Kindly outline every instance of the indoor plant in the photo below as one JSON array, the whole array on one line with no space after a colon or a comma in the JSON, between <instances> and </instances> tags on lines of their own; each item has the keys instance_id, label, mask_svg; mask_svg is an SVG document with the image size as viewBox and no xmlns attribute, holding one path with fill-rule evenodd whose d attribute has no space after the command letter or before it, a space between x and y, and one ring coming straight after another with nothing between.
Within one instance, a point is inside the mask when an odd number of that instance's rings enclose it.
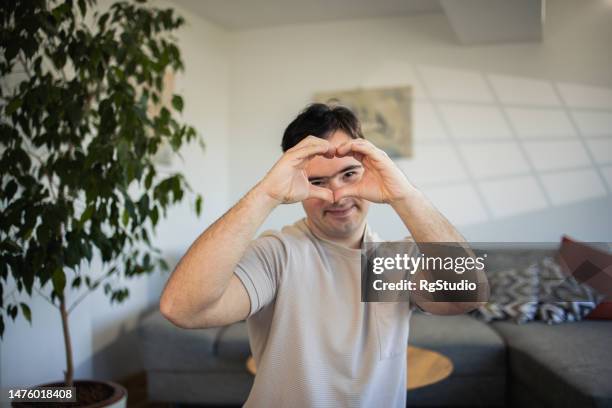
<instances>
[{"instance_id":1,"label":"indoor plant","mask_svg":"<svg viewBox=\"0 0 612 408\"><path fill-rule=\"evenodd\" d=\"M183 70L180 52L171 33L185 22L170 9L162 10L135 3L120 2L112 4L106 12L92 12L96 0L53 2L41 0L3 2L1 13L0 44L4 58L0 62L0 75L3 79L0 97L0 175L0 256L0 335L4 330L4 316L32 318L27 296L44 296L61 313L66 355L65 385L73 385L73 364L68 315L87 295L101 286L112 302L122 302L128 295L128 288L111 284L110 278L138 276L166 266L161 254L151 243L149 238L159 219L171 204L181 201L189 187L181 174L160 177L157 173L154 158L162 145L167 144L175 151L197 137L194 128L177 122L170 110L183 111L183 100L178 94L171 97L171 110L164 106L151 115L151 104L159 105L165 72ZM200 213L201 197L195 194L195 211ZM91 267L92 259L102 265L102 271ZM10 278L14 281L14 288L5 288Z\"/></svg>"}]
</instances>

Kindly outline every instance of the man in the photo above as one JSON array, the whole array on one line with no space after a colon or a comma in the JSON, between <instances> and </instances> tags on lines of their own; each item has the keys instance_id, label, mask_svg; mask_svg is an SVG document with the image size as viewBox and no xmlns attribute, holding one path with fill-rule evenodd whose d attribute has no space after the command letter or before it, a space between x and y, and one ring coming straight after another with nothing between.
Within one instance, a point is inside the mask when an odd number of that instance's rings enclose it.
<instances>
[{"instance_id":1,"label":"man","mask_svg":"<svg viewBox=\"0 0 612 408\"><path fill-rule=\"evenodd\" d=\"M286 128L282 143L284 154L261 181L196 240L175 269L162 295L160 307L163 314L176 325L185 328L200 328L227 325L247 318L251 348L258 372L246 406L264 407L281 406L405 406L406 389L405 355L411 309L407 303L361 303L360 268L362 242L379 240L366 224L366 216L371 202L391 205L417 242L464 242L463 238L408 180L385 153L363 138L358 120L348 108L313 103ZM307 217L277 232L267 232L254 241L254 235L275 206L301 201ZM428 312L443 314L461 313L478 305L466 303L417 302L417 306Z\"/></svg>"}]
</instances>

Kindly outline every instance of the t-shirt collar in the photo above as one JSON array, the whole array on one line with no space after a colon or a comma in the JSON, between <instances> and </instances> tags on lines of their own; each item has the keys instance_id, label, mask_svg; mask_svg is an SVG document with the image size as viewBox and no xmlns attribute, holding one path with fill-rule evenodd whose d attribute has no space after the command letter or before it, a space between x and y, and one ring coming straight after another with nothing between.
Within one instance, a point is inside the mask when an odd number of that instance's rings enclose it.
<instances>
[{"instance_id":1,"label":"t-shirt collar","mask_svg":"<svg viewBox=\"0 0 612 408\"><path fill-rule=\"evenodd\" d=\"M310 236L323 244L328 248L336 252L352 257L361 257L361 249L349 248L343 245L337 243L320 237L316 235L311 231L306 222L306 218L305 217L296 222L296 226L301 229ZM377 236L371 229L369 225L366 221L362 242L370 242L377 241Z\"/></svg>"}]
</instances>

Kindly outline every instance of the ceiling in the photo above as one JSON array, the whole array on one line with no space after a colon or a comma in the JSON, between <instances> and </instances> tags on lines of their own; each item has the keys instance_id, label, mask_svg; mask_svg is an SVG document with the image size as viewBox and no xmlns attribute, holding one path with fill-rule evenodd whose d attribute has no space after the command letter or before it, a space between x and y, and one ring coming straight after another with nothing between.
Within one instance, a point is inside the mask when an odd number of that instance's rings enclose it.
<instances>
[{"instance_id":1,"label":"ceiling","mask_svg":"<svg viewBox=\"0 0 612 408\"><path fill-rule=\"evenodd\" d=\"M178 4L200 16L230 31L238 31L284 25L330 21L387 17L403 17L429 13L437 13L445 15L456 35L458 43L466 45L534 41L541 41L544 18L545 0L173 0Z\"/></svg>"},{"instance_id":2,"label":"ceiling","mask_svg":"<svg viewBox=\"0 0 612 408\"><path fill-rule=\"evenodd\" d=\"M442 9L438 0L270 0L174 0L179 4L210 21L219 25L228 30L241 30L291 24L353 19L398 16L408 16L425 13L441 13Z\"/></svg>"}]
</instances>

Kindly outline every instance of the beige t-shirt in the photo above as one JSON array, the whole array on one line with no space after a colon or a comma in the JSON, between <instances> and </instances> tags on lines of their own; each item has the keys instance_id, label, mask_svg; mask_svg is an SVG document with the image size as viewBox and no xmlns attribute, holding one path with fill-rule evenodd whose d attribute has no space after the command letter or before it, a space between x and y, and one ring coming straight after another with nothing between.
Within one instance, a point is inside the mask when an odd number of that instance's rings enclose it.
<instances>
[{"instance_id":1,"label":"beige t-shirt","mask_svg":"<svg viewBox=\"0 0 612 408\"><path fill-rule=\"evenodd\" d=\"M245 407L406 407L406 349L409 331L410 308L408 303L361 303L361 250L349 248L315 237L302 219L293 225L284 227L281 232L266 232L252 242L234 272L245 286L251 301L251 308L247 323L251 348L257 367L257 374ZM364 241L381 241L366 225Z\"/></svg>"}]
</instances>

